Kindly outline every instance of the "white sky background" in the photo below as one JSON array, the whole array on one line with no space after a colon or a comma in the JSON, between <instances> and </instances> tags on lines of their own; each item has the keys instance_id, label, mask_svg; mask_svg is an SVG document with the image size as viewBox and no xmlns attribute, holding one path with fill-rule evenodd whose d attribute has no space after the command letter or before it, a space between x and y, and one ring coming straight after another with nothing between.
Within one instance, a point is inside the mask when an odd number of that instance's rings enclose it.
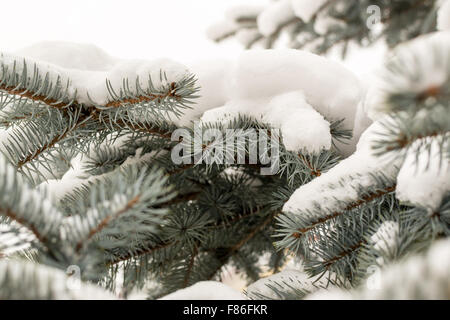
<instances>
[{"instance_id":1,"label":"white sky background","mask_svg":"<svg viewBox=\"0 0 450 320\"><path fill-rule=\"evenodd\" d=\"M61 40L92 43L102 48L112 55L122 58L148 58L167 57L182 62L208 57L216 57L239 52L243 48L235 41L220 46L207 39L205 33L208 26L222 19L227 8L242 3L264 4L268 0L74 0L1 0L0 35L0 50L13 51L43 40Z\"/></svg>"},{"instance_id":2,"label":"white sky background","mask_svg":"<svg viewBox=\"0 0 450 320\"><path fill-rule=\"evenodd\" d=\"M113 56L124 58L138 58L151 59L161 57L167 57L183 63L188 63L205 58L230 57L237 56L244 48L236 41L231 40L219 45L207 39L205 32L210 25L224 18L225 11L234 5L265 4L269 0L97 0L1 0L0 31L0 51L11 52L43 40L61 40L95 44ZM364 74L372 70L380 60L380 50L368 50L351 58L351 62L346 64L358 74Z\"/></svg>"}]
</instances>

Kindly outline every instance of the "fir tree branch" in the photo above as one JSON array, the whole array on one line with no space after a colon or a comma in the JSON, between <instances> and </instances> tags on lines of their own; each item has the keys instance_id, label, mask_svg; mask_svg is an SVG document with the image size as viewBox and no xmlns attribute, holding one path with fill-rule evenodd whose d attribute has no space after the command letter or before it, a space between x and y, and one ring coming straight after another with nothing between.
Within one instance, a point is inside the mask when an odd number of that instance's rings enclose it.
<instances>
[{"instance_id":1,"label":"fir tree branch","mask_svg":"<svg viewBox=\"0 0 450 320\"><path fill-rule=\"evenodd\" d=\"M113 220L126 213L134 207L136 203L138 203L140 199L140 198L139 194L127 202L127 203L124 207L112 215L109 215L104 218L95 228L90 230L90 231L85 239L78 242L76 246L76 251L79 252L82 248L84 243L88 241L93 237L100 232Z\"/></svg>"},{"instance_id":2,"label":"fir tree branch","mask_svg":"<svg viewBox=\"0 0 450 320\"><path fill-rule=\"evenodd\" d=\"M27 89L19 89L16 87L9 87L4 84L0 84L0 91L3 91L9 94L19 96L23 98L26 98L38 103L42 103L54 108L62 110L74 104L79 105L79 104L75 99L67 103L65 102L59 102L59 100L53 99L48 97L44 95L40 95Z\"/></svg>"},{"instance_id":3,"label":"fir tree branch","mask_svg":"<svg viewBox=\"0 0 450 320\"><path fill-rule=\"evenodd\" d=\"M112 101L108 103L103 107L108 108L118 108L122 106L129 105L133 105L138 104L144 102L151 102L157 100L161 100L172 97L178 100L181 99L181 96L177 94L177 85L174 81L170 84L170 88L167 93L159 94L153 94L143 95L133 98L127 98L119 100Z\"/></svg>"},{"instance_id":4,"label":"fir tree branch","mask_svg":"<svg viewBox=\"0 0 450 320\"><path fill-rule=\"evenodd\" d=\"M17 214L16 214L11 210L7 208L0 208L0 214L5 216L25 227L32 232L37 239L42 243L44 244L47 242L47 238L41 234L36 226L28 221L24 218Z\"/></svg>"},{"instance_id":5,"label":"fir tree branch","mask_svg":"<svg viewBox=\"0 0 450 320\"><path fill-rule=\"evenodd\" d=\"M17 168L20 169L25 165L39 157L40 155L49 150L62 141L71 133L82 127L86 122L90 120L90 116L84 119L79 117L74 125L66 129L63 133L56 136L50 141L38 149L31 152L26 156L19 161L16 165Z\"/></svg>"},{"instance_id":6,"label":"fir tree branch","mask_svg":"<svg viewBox=\"0 0 450 320\"><path fill-rule=\"evenodd\" d=\"M307 227L299 229L297 233L292 233L292 237L296 238L300 238L304 234L320 225L325 223L335 218L345 214L347 212L360 206L371 202L395 191L396 185L394 185L378 191L365 195L359 200L350 204L341 211L332 213L325 216L313 222Z\"/></svg>"},{"instance_id":7,"label":"fir tree branch","mask_svg":"<svg viewBox=\"0 0 450 320\"><path fill-rule=\"evenodd\" d=\"M131 259L136 259L143 256L148 255L149 255L160 250L162 250L179 243L180 242L176 240L176 241L167 242L159 244L160 245L152 246L147 248L143 248L135 250L127 255L122 256L115 258L117 259L112 260L107 263L108 266L114 265Z\"/></svg>"},{"instance_id":8,"label":"fir tree branch","mask_svg":"<svg viewBox=\"0 0 450 320\"><path fill-rule=\"evenodd\" d=\"M133 123L124 119L115 119L117 120L113 120L116 125L134 130L134 131L141 132L153 135L156 135L162 138L164 138L170 141L172 133L172 132L164 130L162 130L157 127L144 123L138 123L140 122Z\"/></svg>"},{"instance_id":9,"label":"fir tree branch","mask_svg":"<svg viewBox=\"0 0 450 320\"><path fill-rule=\"evenodd\" d=\"M335 263L340 260L344 258L352 253L356 251L363 246L366 242L367 241L363 240L357 243L358 244L353 245L340 253L333 258L330 259L322 262L325 268L328 269Z\"/></svg>"},{"instance_id":10,"label":"fir tree branch","mask_svg":"<svg viewBox=\"0 0 450 320\"><path fill-rule=\"evenodd\" d=\"M232 247L228 249L226 254L222 260L221 258L221 264L211 272L208 278L210 280L214 278L217 272L219 272L221 268L225 265L230 258L246 244L250 241L262 230L270 224L277 215L281 214L281 212L277 212L275 213L269 214L267 218L263 220L263 222L257 225L248 235L243 238Z\"/></svg>"}]
</instances>

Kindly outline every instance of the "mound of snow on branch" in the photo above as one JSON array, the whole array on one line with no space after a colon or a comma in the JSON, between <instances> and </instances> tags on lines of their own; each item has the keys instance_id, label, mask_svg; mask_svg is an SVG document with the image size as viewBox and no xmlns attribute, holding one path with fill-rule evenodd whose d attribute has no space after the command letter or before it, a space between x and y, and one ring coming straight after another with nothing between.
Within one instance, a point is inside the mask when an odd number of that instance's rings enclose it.
<instances>
[{"instance_id":1,"label":"mound of snow on branch","mask_svg":"<svg viewBox=\"0 0 450 320\"><path fill-rule=\"evenodd\" d=\"M42 42L20 50L12 54L0 53L0 62L11 67L16 60L16 72L21 73L25 61L28 72L33 72L35 65L43 77L48 74L50 81L56 82L59 76L63 86L68 82L68 95L76 97L77 101L89 105L93 102L100 105L106 104L109 98L106 81L110 81L112 88L118 92L123 85L123 80L128 79L132 91L138 78L142 88L147 88L150 77L154 87L158 89L180 80L189 75L188 70L185 66L168 59L144 60L125 60L112 57L94 45L54 41L56 42Z\"/></svg>"},{"instance_id":2,"label":"mound of snow on branch","mask_svg":"<svg viewBox=\"0 0 450 320\"><path fill-rule=\"evenodd\" d=\"M214 281L201 281L187 288L178 290L173 293L163 297L159 300L245 300L245 296L238 291L222 283Z\"/></svg>"},{"instance_id":3,"label":"mound of snow on branch","mask_svg":"<svg viewBox=\"0 0 450 320\"><path fill-rule=\"evenodd\" d=\"M443 0L440 8L438 12L438 30L442 30L442 31L446 30L450 30L450 1L448 0Z\"/></svg>"},{"instance_id":4,"label":"mound of snow on branch","mask_svg":"<svg viewBox=\"0 0 450 320\"><path fill-rule=\"evenodd\" d=\"M373 142L379 138L383 133L384 128L380 122L375 122L364 132L358 144L356 152L349 157L343 160L325 174L302 186L295 191L289 200L283 207L284 212L296 213L315 206L315 202L320 201L321 209L327 209L331 211L339 211L346 207L346 204L357 201L360 196L357 191L361 188L367 188L375 184L376 174L381 174L390 179L395 179L398 173L398 168L401 164L401 159L393 162L392 159L376 156L372 149ZM339 185L339 183L345 180L345 184ZM326 197L329 201L324 200L324 193ZM332 188L333 184L340 186ZM342 201L332 201L339 198Z\"/></svg>"},{"instance_id":5,"label":"mound of snow on branch","mask_svg":"<svg viewBox=\"0 0 450 320\"><path fill-rule=\"evenodd\" d=\"M244 52L235 60L224 60L202 61L190 68L198 78L198 83L201 88L200 97L192 109L188 109L181 118L171 117L174 123L180 126L189 125L203 115L203 121L224 121L239 114L249 115L281 129L286 147L290 150L305 150L312 153L331 148L331 136L329 130L329 121L345 119L344 124L345 129L353 129L355 125L355 115L363 94L360 82L353 74L338 63L308 52L286 49L284 50L261 50ZM109 97L106 81L110 81L113 89L119 91L127 78L131 91L137 78L142 88L146 88L149 77L157 89L180 80L190 74L189 68L167 59L147 60L123 60L112 57L100 49L92 45L61 42L43 42L18 51L14 54L1 54L0 62L11 67L16 61L16 72L20 73L25 63L28 70L33 70L35 66L52 81L56 81L59 77L63 85L68 82L68 94L75 96L78 101L88 105L92 102L101 105L107 104ZM354 146L339 145L346 156L354 152Z\"/></svg>"},{"instance_id":6,"label":"mound of snow on branch","mask_svg":"<svg viewBox=\"0 0 450 320\"><path fill-rule=\"evenodd\" d=\"M450 50L450 32L437 32L427 35L421 36L413 40L399 45L394 51L388 63L397 66L401 66L401 72L396 69L385 67L377 72L377 76L369 90L367 97L367 111L370 118L375 121L384 116L391 96L400 93L410 92L419 94L430 88L442 86L448 79L448 70L450 67L450 59L448 59ZM412 75L420 75L419 78Z\"/></svg>"},{"instance_id":7,"label":"mound of snow on branch","mask_svg":"<svg viewBox=\"0 0 450 320\"><path fill-rule=\"evenodd\" d=\"M355 116L363 95L363 88L356 76L338 63L308 52L289 49L278 49L274 50L263 50L247 51L241 54L236 61L227 61L218 66L211 65L211 72L200 72L199 81L201 86L206 85L200 92L201 97L194 110L187 110L184 122L206 110L201 120L205 122L219 121L225 124L239 114L249 116L273 125L281 129L286 147L291 150L305 149L310 152L316 152L331 147L331 136L329 130L329 121L345 119L343 124L345 129L353 130L355 123ZM341 150L348 155L354 151L354 145L340 145ZM197 74L195 66L192 71ZM205 71L205 65L200 69Z\"/></svg>"}]
</instances>

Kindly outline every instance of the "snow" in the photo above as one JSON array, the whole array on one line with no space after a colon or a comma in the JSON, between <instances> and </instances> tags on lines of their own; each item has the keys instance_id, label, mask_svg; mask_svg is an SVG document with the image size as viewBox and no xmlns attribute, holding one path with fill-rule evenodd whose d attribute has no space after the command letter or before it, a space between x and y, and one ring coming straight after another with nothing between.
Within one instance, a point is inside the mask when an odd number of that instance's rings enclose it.
<instances>
[{"instance_id":1,"label":"snow","mask_svg":"<svg viewBox=\"0 0 450 320\"><path fill-rule=\"evenodd\" d=\"M230 92L229 84L233 76L231 72L235 63L232 59L211 59L193 63L189 65L190 70L194 73L198 80L197 82L200 88L199 97L195 101L195 106L190 109L183 110L184 114L178 119L174 119L174 123L180 126L190 126L192 121L198 120L206 110L222 106L226 101L230 99Z\"/></svg>"},{"instance_id":2,"label":"snow","mask_svg":"<svg viewBox=\"0 0 450 320\"><path fill-rule=\"evenodd\" d=\"M282 292L295 294L295 289L310 292L317 291L319 287L323 287L327 284L326 276L315 282L316 279L312 278L301 269L286 268L285 270L265 278L263 278L251 284L246 290L248 298L258 300L262 297L265 299L281 299L272 288L276 288Z\"/></svg>"},{"instance_id":3,"label":"snow","mask_svg":"<svg viewBox=\"0 0 450 320\"><path fill-rule=\"evenodd\" d=\"M191 65L190 69L198 78L198 83L201 88L200 97L192 109L187 109L181 120L173 117L172 121L179 126L190 125L191 121L199 119L206 110L222 107L205 116L209 121L214 114L232 113L242 106L242 112L255 116L282 128L289 149L298 149L304 148L316 152L330 147L330 137L324 117L329 121L345 118L344 127L353 130L356 110L363 94L359 80L340 64L314 54L297 50L285 49L276 50L259 50L243 52L237 59L202 61ZM105 82L108 78L115 90L119 89L124 78L133 80L137 77L145 82L150 75L156 87L179 80L188 74L189 70L184 66L166 59L160 59L151 61L139 60L123 60L114 58L92 45L61 42L44 42L21 50L14 55L3 54L0 61L8 66L15 60L21 61L25 56L28 69L33 71L33 63L37 65L43 74L48 73L53 81L60 75L63 83L70 80L69 94L76 94L79 102L90 104L87 93L95 103L103 105L109 102ZM354 145L342 148L347 155L353 152ZM160 81L160 70L165 72L168 79ZM320 133L320 138L315 143L312 138ZM284 116L292 113L292 118ZM130 84L132 90L134 80Z\"/></svg>"},{"instance_id":4,"label":"snow","mask_svg":"<svg viewBox=\"0 0 450 320\"><path fill-rule=\"evenodd\" d=\"M309 22L311 19L317 12L328 0L291 0L292 4L292 7L294 11L296 16L300 18L305 22Z\"/></svg>"},{"instance_id":5,"label":"snow","mask_svg":"<svg viewBox=\"0 0 450 320\"><path fill-rule=\"evenodd\" d=\"M258 28L261 34L267 37L273 34L278 30L280 26L295 18L294 12L291 4L291 0L281 0L271 4L260 13L257 20Z\"/></svg>"},{"instance_id":6,"label":"snow","mask_svg":"<svg viewBox=\"0 0 450 320\"><path fill-rule=\"evenodd\" d=\"M248 28L250 29L242 29L237 32L235 37L237 41L239 41L243 46L247 47L248 45L256 40L260 40L261 36L258 30Z\"/></svg>"},{"instance_id":7,"label":"snow","mask_svg":"<svg viewBox=\"0 0 450 320\"><path fill-rule=\"evenodd\" d=\"M237 100L229 102L225 106L207 111L204 114L201 119L204 122L214 122L219 121L224 122L233 120L240 114L244 114L256 118L277 128L281 128L284 144L288 150L295 151L305 150L310 153L317 153L323 150L331 148L331 136L329 123L311 106L307 103L303 94L300 90L276 96L272 98L249 100Z\"/></svg>"},{"instance_id":8,"label":"snow","mask_svg":"<svg viewBox=\"0 0 450 320\"><path fill-rule=\"evenodd\" d=\"M348 203L354 202L359 199L358 191L360 187L365 188L372 186L375 182L375 175L381 174L390 179L395 179L398 173L399 159L394 162L390 159L385 157L378 157L373 153L372 146L373 141L377 140L384 131L384 127L379 122L375 122L363 133L357 147L356 152L349 157L343 160L325 174L320 176L296 190L283 208L283 212L299 213L303 210L314 208L318 202L322 210L337 211L342 210L346 207ZM334 200L339 198L339 202Z\"/></svg>"},{"instance_id":9,"label":"snow","mask_svg":"<svg viewBox=\"0 0 450 320\"><path fill-rule=\"evenodd\" d=\"M187 288L179 290L173 293L163 297L159 300L246 300L245 296L240 292L222 283L214 281L201 281Z\"/></svg>"},{"instance_id":10,"label":"snow","mask_svg":"<svg viewBox=\"0 0 450 320\"><path fill-rule=\"evenodd\" d=\"M235 21L241 18L256 17L264 10L264 6L255 6L242 5L238 6L235 6L227 10L225 14L226 18L232 21Z\"/></svg>"},{"instance_id":11,"label":"snow","mask_svg":"<svg viewBox=\"0 0 450 320\"><path fill-rule=\"evenodd\" d=\"M305 149L310 153L317 153L325 149L331 149L331 137L329 124L322 115L317 112L312 106L307 103L303 93L299 91L280 95L273 98L269 103L269 109L262 121L268 122L274 126L281 129L285 143L286 148L293 151Z\"/></svg>"},{"instance_id":12,"label":"snow","mask_svg":"<svg viewBox=\"0 0 450 320\"><path fill-rule=\"evenodd\" d=\"M23 57L30 58L36 61L45 62L59 66L68 69L74 69L88 71L107 71L114 67L117 62L117 59L113 58L103 50L91 44L80 44L67 42L45 41L21 49L16 52L16 54Z\"/></svg>"},{"instance_id":13,"label":"snow","mask_svg":"<svg viewBox=\"0 0 450 320\"><path fill-rule=\"evenodd\" d=\"M60 300L70 300L74 299L87 300L112 300L116 299L111 293L96 286L77 281L77 279L72 279L66 275L63 271L43 265L39 265L34 263L21 261L8 260L6 261L0 261L0 283L17 284L18 288L24 289L23 283L35 283L33 279L40 279L39 286L32 286L27 292L27 299L44 299L52 295L52 298ZM17 295L15 299L24 299L23 290L17 290ZM0 289L0 297L1 293L2 289Z\"/></svg>"},{"instance_id":14,"label":"snow","mask_svg":"<svg viewBox=\"0 0 450 320\"><path fill-rule=\"evenodd\" d=\"M411 76L406 76L386 67L376 72L378 76L373 82L373 86L369 89L367 111L370 118L376 120L383 116L387 109L389 111L388 100L390 95L398 93L410 92L421 93L430 88L442 86L448 79L448 71L450 67L450 60L442 57L447 57L450 50L450 32L436 32L428 35L421 36L411 41L401 44L395 49L390 58L389 64L395 64L397 68L400 67ZM413 76L420 75L420 77Z\"/></svg>"},{"instance_id":15,"label":"snow","mask_svg":"<svg viewBox=\"0 0 450 320\"><path fill-rule=\"evenodd\" d=\"M398 199L407 203L413 204L433 210L437 209L440 205L443 198L446 193L450 192L450 165L449 160L444 157L441 158L439 144L436 139L431 139L427 142L431 145L429 151L422 151L417 158L417 152L414 151L414 144L409 151L398 176L398 183L396 193ZM424 141L417 141L419 143Z\"/></svg>"},{"instance_id":16,"label":"snow","mask_svg":"<svg viewBox=\"0 0 450 320\"><path fill-rule=\"evenodd\" d=\"M94 103L104 106L109 100L106 84L106 80L110 81L113 88L118 92L123 83L123 79L129 79L131 91L135 87L135 80L139 77L142 88L147 88L149 75L156 89L180 80L188 75L188 69L184 66L168 59L142 60L125 60L112 57L93 45L54 41L45 41L20 50L12 54L0 53L0 63L7 65L12 65L14 61L18 61L18 72L20 73L23 67L22 62L25 57L27 69L32 72L34 65L38 67L43 76L48 73L51 80L55 81L59 75L63 84L70 83L68 90L69 95L76 95L78 101L87 105L91 105L88 94ZM165 73L167 79L160 79L161 71Z\"/></svg>"},{"instance_id":17,"label":"snow","mask_svg":"<svg viewBox=\"0 0 450 320\"><path fill-rule=\"evenodd\" d=\"M219 22L212 25L206 30L206 36L210 39L215 41L222 38L226 37L231 34L235 33L239 28L239 24L233 21L228 20L224 20L224 21Z\"/></svg>"},{"instance_id":18,"label":"snow","mask_svg":"<svg viewBox=\"0 0 450 320\"><path fill-rule=\"evenodd\" d=\"M325 35L330 30L337 27L345 28L346 26L344 22L340 20L334 18L330 16L325 12L323 13L319 13L317 17L317 19L314 24L314 29L317 33L321 35Z\"/></svg>"},{"instance_id":19,"label":"snow","mask_svg":"<svg viewBox=\"0 0 450 320\"><path fill-rule=\"evenodd\" d=\"M390 266L381 272L379 280L379 288L370 290L362 290L354 296L358 299L406 299L448 299L448 289L450 286L450 240L436 241L424 256L418 255L412 257L403 262Z\"/></svg>"},{"instance_id":20,"label":"snow","mask_svg":"<svg viewBox=\"0 0 450 320\"><path fill-rule=\"evenodd\" d=\"M399 233L399 224L394 221L386 221L381 224L376 233L371 236L371 240L373 244L373 248L378 251L382 253L386 253L391 252L395 249L397 245L397 241Z\"/></svg>"},{"instance_id":21,"label":"snow","mask_svg":"<svg viewBox=\"0 0 450 320\"><path fill-rule=\"evenodd\" d=\"M340 64L311 53L292 49L277 49L273 50L256 50L243 52L234 63L226 65L227 79L218 71L215 75L220 77L216 82L218 87L211 86L206 90L202 89L199 95L208 95L211 91L216 92L222 97L223 104L211 110L214 104L219 104L220 99L216 99L212 104L206 96L194 109L208 110L201 119L204 123L217 121L226 122L233 118L237 113L249 115L265 121L281 128L285 142L290 150L296 150L304 148L313 152L329 148L331 143L328 125L323 118L329 121L345 118L343 125L345 129L353 129L355 124L355 115L363 94L363 89L358 79L353 74ZM340 146L344 154L348 155L354 151L354 145ZM209 81L203 81L200 75L200 81L209 83L213 77L210 76Z\"/></svg>"},{"instance_id":22,"label":"snow","mask_svg":"<svg viewBox=\"0 0 450 320\"><path fill-rule=\"evenodd\" d=\"M441 1L441 6L438 12L438 30L444 31L445 30L450 30L450 1L448 0L445 0Z\"/></svg>"},{"instance_id":23,"label":"snow","mask_svg":"<svg viewBox=\"0 0 450 320\"><path fill-rule=\"evenodd\" d=\"M277 49L273 50L256 50L244 52L237 61L234 73L235 78L231 86L231 92L238 98L248 99L273 96L288 92L301 90L304 94L307 102L328 119L346 118L347 128L353 128L354 114L362 95L359 80L347 69L338 63L308 52L291 49Z\"/></svg>"},{"instance_id":24,"label":"snow","mask_svg":"<svg viewBox=\"0 0 450 320\"><path fill-rule=\"evenodd\" d=\"M15 253L29 248L31 243L37 239L27 228L21 226L17 223L15 221L11 221L9 225L4 224L0 224L0 255L7 256L11 255Z\"/></svg>"},{"instance_id":25,"label":"snow","mask_svg":"<svg viewBox=\"0 0 450 320\"><path fill-rule=\"evenodd\" d=\"M272 287L276 288L284 292L287 283L291 287L297 288L303 290L308 289L312 289L311 281L308 277L306 273L292 269L284 270L266 278L263 278L253 283L246 290L248 298L258 300L262 297L272 299L281 299L276 293L277 292L270 288Z\"/></svg>"}]
</instances>

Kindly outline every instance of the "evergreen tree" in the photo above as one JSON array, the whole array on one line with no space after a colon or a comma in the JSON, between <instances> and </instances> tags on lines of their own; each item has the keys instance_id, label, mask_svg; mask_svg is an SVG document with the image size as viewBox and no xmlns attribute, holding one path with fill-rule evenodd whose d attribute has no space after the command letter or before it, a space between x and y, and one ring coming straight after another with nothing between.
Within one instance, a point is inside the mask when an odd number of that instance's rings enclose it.
<instances>
[{"instance_id":1,"label":"evergreen tree","mask_svg":"<svg viewBox=\"0 0 450 320\"><path fill-rule=\"evenodd\" d=\"M450 170L449 113L450 36L445 30L399 45L385 65L383 79L366 94L356 77L336 63L309 53L295 50L249 51L223 70L212 65L207 76L170 61L119 61L92 47L76 46L79 63L70 61L73 45L48 43L11 55L0 55L0 123L3 129L0 165L0 298L126 298L135 289L146 289L150 298L159 298L175 291L194 297L205 280L220 280L222 270L231 265L248 278L248 298L294 299L323 296L325 291L340 297L373 298L448 298L449 278ZM260 40L270 47L284 30L291 34L294 49L314 42L313 51L324 53L334 46L353 41L365 46L382 37L392 46L436 29L449 26L445 16L448 5L430 1L279 1L266 8L239 8L226 15L232 20L211 30L216 40L235 34L250 47ZM360 138L358 131L365 111L374 122ZM42 48L51 48L61 60L50 59ZM105 65L88 65L94 53ZM371 17L380 21L382 28L371 28ZM275 274L259 281L263 271Z\"/></svg>"},{"instance_id":2,"label":"evergreen tree","mask_svg":"<svg viewBox=\"0 0 450 320\"><path fill-rule=\"evenodd\" d=\"M334 47L339 46L345 53L349 43L355 43L361 46L369 46L380 39L384 39L391 48L402 42L436 30L436 23L438 7L438 1L434 0L427 1L419 0L370 1L366 0L351 1L339 0L319 0L315 1L293 0L271 1L267 6L243 6L230 9L227 13L227 19L209 28L209 37L216 41L222 41L227 38L236 36L245 47L250 48L260 45L267 48L273 48L278 40L295 49L307 49L322 54L327 52Z\"/></svg>"}]
</instances>

